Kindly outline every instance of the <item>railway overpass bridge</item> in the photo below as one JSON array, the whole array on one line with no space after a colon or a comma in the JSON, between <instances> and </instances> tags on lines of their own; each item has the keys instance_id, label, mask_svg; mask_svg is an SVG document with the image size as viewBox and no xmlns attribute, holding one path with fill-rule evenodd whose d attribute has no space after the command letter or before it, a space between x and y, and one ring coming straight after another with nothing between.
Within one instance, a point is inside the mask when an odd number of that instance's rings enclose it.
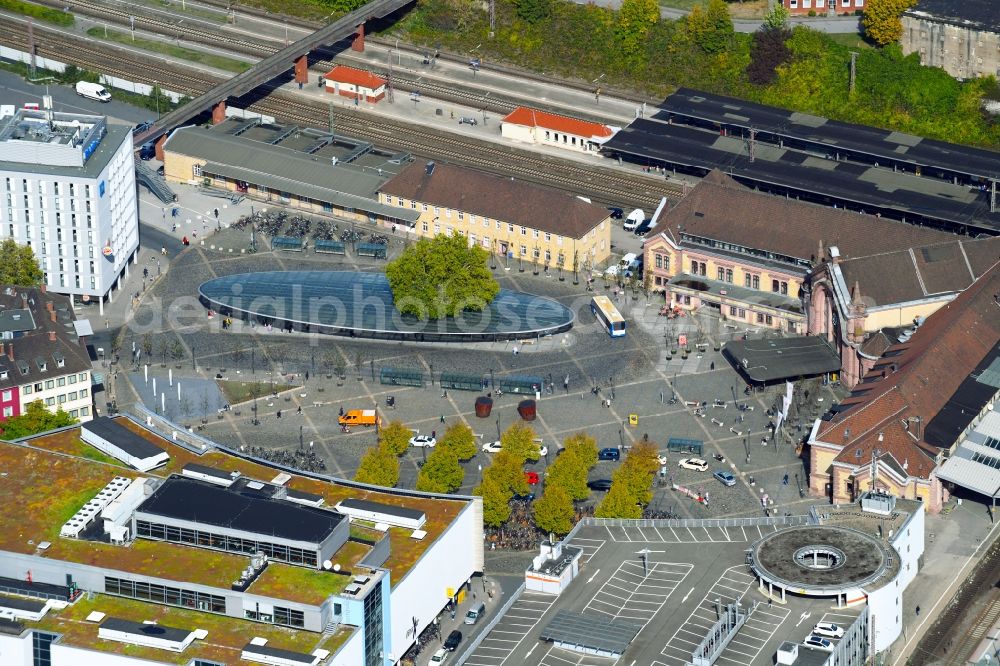
<instances>
[{"instance_id":1,"label":"railway overpass bridge","mask_svg":"<svg viewBox=\"0 0 1000 666\"><path fill-rule=\"evenodd\" d=\"M166 138L172 130L185 124L195 117L211 109L214 122L221 122L225 117L225 103L230 98L241 97L292 68L295 72L295 81L301 84L308 83L308 54L316 49L331 45L353 34L352 49L364 51L364 27L367 20L384 18L414 1L412 0L371 0L367 4L309 35L289 45L182 106L162 116L149 130L134 135L134 145L138 146L151 140L156 140L157 157L162 159L162 146Z\"/></svg>"}]
</instances>

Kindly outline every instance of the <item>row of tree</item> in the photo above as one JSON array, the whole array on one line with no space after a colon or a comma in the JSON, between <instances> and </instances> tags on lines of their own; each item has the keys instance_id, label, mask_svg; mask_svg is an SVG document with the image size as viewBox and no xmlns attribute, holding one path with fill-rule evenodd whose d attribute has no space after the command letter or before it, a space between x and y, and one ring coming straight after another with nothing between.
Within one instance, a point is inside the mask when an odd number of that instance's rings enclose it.
<instances>
[{"instance_id":1,"label":"row of tree","mask_svg":"<svg viewBox=\"0 0 1000 666\"><path fill-rule=\"evenodd\" d=\"M659 467L657 446L649 441L641 441L630 448L622 463L612 474L612 486L595 511L595 516L601 518L642 518L642 508L651 502L653 493L653 477Z\"/></svg>"}]
</instances>

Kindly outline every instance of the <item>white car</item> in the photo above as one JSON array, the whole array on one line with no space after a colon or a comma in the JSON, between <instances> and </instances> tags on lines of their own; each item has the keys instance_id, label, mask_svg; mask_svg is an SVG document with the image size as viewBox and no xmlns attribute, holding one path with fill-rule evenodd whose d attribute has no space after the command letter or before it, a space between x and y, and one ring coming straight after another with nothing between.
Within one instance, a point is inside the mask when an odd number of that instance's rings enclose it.
<instances>
[{"instance_id":1,"label":"white car","mask_svg":"<svg viewBox=\"0 0 1000 666\"><path fill-rule=\"evenodd\" d=\"M548 452L547 446L543 445L539 445L539 452L540 456L546 456Z\"/></svg>"},{"instance_id":2,"label":"white car","mask_svg":"<svg viewBox=\"0 0 1000 666\"><path fill-rule=\"evenodd\" d=\"M708 471L708 463L702 459L694 458L686 458L680 460L678 464L680 468L698 471Z\"/></svg>"},{"instance_id":3,"label":"white car","mask_svg":"<svg viewBox=\"0 0 1000 666\"><path fill-rule=\"evenodd\" d=\"M664 466L667 464L667 457L661 454L657 456L657 458L659 465Z\"/></svg>"},{"instance_id":4,"label":"white car","mask_svg":"<svg viewBox=\"0 0 1000 666\"><path fill-rule=\"evenodd\" d=\"M845 632L844 629L833 623L821 622L816 624L812 631L812 634L824 637L838 639L842 638Z\"/></svg>"},{"instance_id":5,"label":"white car","mask_svg":"<svg viewBox=\"0 0 1000 666\"><path fill-rule=\"evenodd\" d=\"M438 666L446 661L449 654L447 650L443 648L441 648L434 653L431 657L429 663L432 666Z\"/></svg>"},{"instance_id":6,"label":"white car","mask_svg":"<svg viewBox=\"0 0 1000 666\"><path fill-rule=\"evenodd\" d=\"M499 441L494 441L482 444L482 451L488 453L499 453L502 449L502 443Z\"/></svg>"},{"instance_id":7,"label":"white car","mask_svg":"<svg viewBox=\"0 0 1000 666\"><path fill-rule=\"evenodd\" d=\"M417 447L428 447L432 448L436 446L436 438L428 435L416 435L409 440L409 445Z\"/></svg>"},{"instance_id":8,"label":"white car","mask_svg":"<svg viewBox=\"0 0 1000 666\"><path fill-rule=\"evenodd\" d=\"M834 644L829 639L814 635L810 635L803 641L803 645L826 651L832 652L834 648Z\"/></svg>"}]
</instances>

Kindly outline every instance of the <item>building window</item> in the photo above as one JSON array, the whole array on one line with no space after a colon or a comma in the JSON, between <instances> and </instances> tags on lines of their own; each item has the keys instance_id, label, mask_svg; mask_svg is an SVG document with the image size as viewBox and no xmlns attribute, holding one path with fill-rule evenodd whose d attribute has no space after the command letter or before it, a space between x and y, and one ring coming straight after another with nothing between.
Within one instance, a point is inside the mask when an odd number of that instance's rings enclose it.
<instances>
[{"instance_id":1,"label":"building window","mask_svg":"<svg viewBox=\"0 0 1000 666\"><path fill-rule=\"evenodd\" d=\"M45 402L47 406L54 406L55 404L55 399L52 397L48 397L50 398L46 398Z\"/></svg>"},{"instance_id":2,"label":"building window","mask_svg":"<svg viewBox=\"0 0 1000 666\"><path fill-rule=\"evenodd\" d=\"M85 406L80 409L80 415L83 416L89 416L90 412L90 411L89 407Z\"/></svg>"},{"instance_id":3,"label":"building window","mask_svg":"<svg viewBox=\"0 0 1000 666\"><path fill-rule=\"evenodd\" d=\"M727 268L725 272L725 281L730 284L733 283L734 276L733 271L731 268Z\"/></svg>"},{"instance_id":4,"label":"building window","mask_svg":"<svg viewBox=\"0 0 1000 666\"><path fill-rule=\"evenodd\" d=\"M457 214L458 220L464 220L464 213L461 211L460 210Z\"/></svg>"},{"instance_id":5,"label":"building window","mask_svg":"<svg viewBox=\"0 0 1000 666\"><path fill-rule=\"evenodd\" d=\"M662 268L662 255L656 254L655 257L655 266L657 269Z\"/></svg>"},{"instance_id":6,"label":"building window","mask_svg":"<svg viewBox=\"0 0 1000 666\"><path fill-rule=\"evenodd\" d=\"M46 380L45 383L45 389L49 390L50 389L54 388L54 380Z\"/></svg>"},{"instance_id":7,"label":"building window","mask_svg":"<svg viewBox=\"0 0 1000 666\"><path fill-rule=\"evenodd\" d=\"M514 225L509 223L508 222L507 228L508 226L508 233L514 234Z\"/></svg>"},{"instance_id":8,"label":"building window","mask_svg":"<svg viewBox=\"0 0 1000 666\"><path fill-rule=\"evenodd\" d=\"M192 167L192 171L193 177L199 178L203 176L202 165L198 164L194 164Z\"/></svg>"},{"instance_id":9,"label":"building window","mask_svg":"<svg viewBox=\"0 0 1000 666\"><path fill-rule=\"evenodd\" d=\"M717 277L718 281L724 281L725 275L725 269L721 267L717 267Z\"/></svg>"},{"instance_id":10,"label":"building window","mask_svg":"<svg viewBox=\"0 0 1000 666\"><path fill-rule=\"evenodd\" d=\"M274 606L274 623L276 624L294 627L304 627L304 614L302 611Z\"/></svg>"},{"instance_id":11,"label":"building window","mask_svg":"<svg viewBox=\"0 0 1000 666\"><path fill-rule=\"evenodd\" d=\"M51 666L52 662L51 651L51 645L57 637L55 634L34 630L32 633L33 666Z\"/></svg>"},{"instance_id":12,"label":"building window","mask_svg":"<svg viewBox=\"0 0 1000 666\"><path fill-rule=\"evenodd\" d=\"M9 418L13 416L13 407L9 406L7 406L3 408L3 417L5 418Z\"/></svg>"},{"instance_id":13,"label":"building window","mask_svg":"<svg viewBox=\"0 0 1000 666\"><path fill-rule=\"evenodd\" d=\"M520 245L520 256L527 256L527 246L523 245Z\"/></svg>"},{"instance_id":14,"label":"building window","mask_svg":"<svg viewBox=\"0 0 1000 666\"><path fill-rule=\"evenodd\" d=\"M545 250L545 263L548 264L551 262L551 251L547 250Z\"/></svg>"},{"instance_id":15,"label":"building window","mask_svg":"<svg viewBox=\"0 0 1000 666\"><path fill-rule=\"evenodd\" d=\"M6 390L2 392L2 399L4 402L8 402L12 400L12 391L10 390Z\"/></svg>"},{"instance_id":16,"label":"building window","mask_svg":"<svg viewBox=\"0 0 1000 666\"><path fill-rule=\"evenodd\" d=\"M66 378L64 377L59 377L57 380L57 386L61 387L65 386L66 382Z\"/></svg>"}]
</instances>

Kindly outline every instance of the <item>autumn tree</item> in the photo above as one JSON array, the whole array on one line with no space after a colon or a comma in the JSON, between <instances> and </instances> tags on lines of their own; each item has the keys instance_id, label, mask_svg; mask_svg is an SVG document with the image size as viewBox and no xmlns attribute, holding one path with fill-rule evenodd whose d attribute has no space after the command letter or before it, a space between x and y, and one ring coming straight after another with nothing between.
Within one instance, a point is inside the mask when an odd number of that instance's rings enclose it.
<instances>
[{"instance_id":1,"label":"autumn tree","mask_svg":"<svg viewBox=\"0 0 1000 666\"><path fill-rule=\"evenodd\" d=\"M470 427L465 422L457 422L448 428L437 443L436 449L441 450L446 449L450 449L458 460L468 460L475 456L477 452L475 435Z\"/></svg>"},{"instance_id":2,"label":"autumn tree","mask_svg":"<svg viewBox=\"0 0 1000 666\"><path fill-rule=\"evenodd\" d=\"M27 245L19 245L11 238L7 238L0 243L0 284L7 286L22 286L27 287L40 285L44 276L31 247Z\"/></svg>"},{"instance_id":3,"label":"autumn tree","mask_svg":"<svg viewBox=\"0 0 1000 666\"><path fill-rule=\"evenodd\" d=\"M542 530L560 535L568 533L572 528L575 514L572 499L563 487L556 484L548 483L542 497L535 502L533 508L536 525Z\"/></svg>"},{"instance_id":4,"label":"autumn tree","mask_svg":"<svg viewBox=\"0 0 1000 666\"><path fill-rule=\"evenodd\" d=\"M561 454L557 456L555 462L547 468L547 488L553 485L557 485L564 489L572 500L582 500L587 498L590 492L587 486L588 473L597 461L597 449L596 440L582 432L568 437L564 442L564 446Z\"/></svg>"},{"instance_id":5,"label":"autumn tree","mask_svg":"<svg viewBox=\"0 0 1000 666\"><path fill-rule=\"evenodd\" d=\"M464 480L464 471L459 463L454 450L448 447L442 448L439 444L429 456L421 469L416 482L416 489L425 492L448 493L458 489Z\"/></svg>"},{"instance_id":6,"label":"autumn tree","mask_svg":"<svg viewBox=\"0 0 1000 666\"><path fill-rule=\"evenodd\" d=\"M540 448L537 442L534 431L528 426L517 421L507 429L501 436L501 442L502 450L507 452L519 460L519 465L529 460L536 461L540 458Z\"/></svg>"},{"instance_id":7,"label":"autumn tree","mask_svg":"<svg viewBox=\"0 0 1000 666\"><path fill-rule=\"evenodd\" d=\"M595 510L595 516L599 518L622 518L633 519L640 518L642 514L641 508L625 485L614 480L610 489Z\"/></svg>"},{"instance_id":8,"label":"autumn tree","mask_svg":"<svg viewBox=\"0 0 1000 666\"><path fill-rule=\"evenodd\" d=\"M731 43L735 32L728 8L723 0L710 0L704 8L697 4L686 17L686 31L694 43L705 53L714 54L720 53L728 48Z\"/></svg>"},{"instance_id":9,"label":"autumn tree","mask_svg":"<svg viewBox=\"0 0 1000 666\"><path fill-rule=\"evenodd\" d=\"M397 420L391 422L387 425L381 427L379 438L380 445L393 455L397 456L401 455L407 451L409 447L409 440L413 435L412 431L401 422Z\"/></svg>"},{"instance_id":10,"label":"autumn tree","mask_svg":"<svg viewBox=\"0 0 1000 666\"><path fill-rule=\"evenodd\" d=\"M500 485L508 493L508 500L512 494L522 495L528 493L528 485L524 476L523 459L508 451L502 450L493 457L493 463L483 472L484 478L490 478Z\"/></svg>"},{"instance_id":11,"label":"autumn tree","mask_svg":"<svg viewBox=\"0 0 1000 666\"><path fill-rule=\"evenodd\" d=\"M488 252L478 245L470 246L465 236L456 233L451 235L442 234L432 238L422 238L386 265L386 276L393 294L394 304L399 312L417 317L422 320L454 317L466 310L481 311L498 295L500 287L487 266Z\"/></svg>"},{"instance_id":12,"label":"autumn tree","mask_svg":"<svg viewBox=\"0 0 1000 666\"><path fill-rule=\"evenodd\" d=\"M399 461L397 456L381 445L376 445L369 448L362 458L354 479L356 481L390 488L395 486L399 478Z\"/></svg>"},{"instance_id":13,"label":"autumn tree","mask_svg":"<svg viewBox=\"0 0 1000 666\"><path fill-rule=\"evenodd\" d=\"M498 527L506 522L510 516L510 493L499 483L489 475L484 474L483 482L474 490L474 494L483 497L483 523L491 527Z\"/></svg>"},{"instance_id":14,"label":"autumn tree","mask_svg":"<svg viewBox=\"0 0 1000 666\"><path fill-rule=\"evenodd\" d=\"M901 20L902 13L914 4L916 0L868 0L865 5L862 21L862 25L865 33L868 37L880 45L884 45L896 42L901 38L903 30Z\"/></svg>"},{"instance_id":15,"label":"autumn tree","mask_svg":"<svg viewBox=\"0 0 1000 666\"><path fill-rule=\"evenodd\" d=\"M40 399L27 404L24 414L7 418L5 421L0 421L0 438L7 440L12 440L51 430L76 424L78 421L61 408L53 412L48 410Z\"/></svg>"},{"instance_id":16,"label":"autumn tree","mask_svg":"<svg viewBox=\"0 0 1000 666\"><path fill-rule=\"evenodd\" d=\"M634 58L643 52L645 42L650 30L660 19L659 4L654 0L623 0L617 14L616 36L618 48L626 58Z\"/></svg>"}]
</instances>

